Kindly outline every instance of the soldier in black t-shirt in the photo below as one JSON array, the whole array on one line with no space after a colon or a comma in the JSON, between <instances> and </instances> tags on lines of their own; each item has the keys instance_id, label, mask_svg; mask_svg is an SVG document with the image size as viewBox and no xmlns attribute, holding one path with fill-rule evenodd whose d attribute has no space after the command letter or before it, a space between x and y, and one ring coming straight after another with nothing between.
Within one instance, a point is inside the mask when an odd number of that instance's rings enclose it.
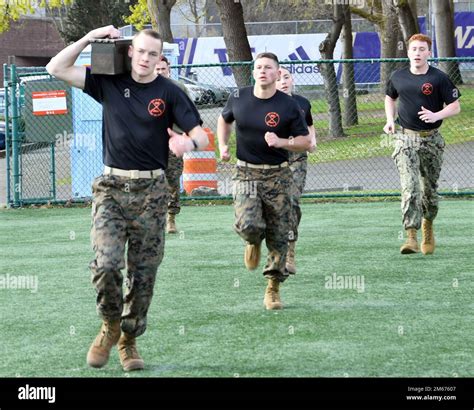
<instances>
[{"instance_id":1,"label":"soldier in black t-shirt","mask_svg":"<svg viewBox=\"0 0 474 410\"><path fill-rule=\"evenodd\" d=\"M244 259L246 267L251 270L256 269L259 263L261 243L264 238L269 252L263 273L268 280L268 285L265 293L264 304L267 309L282 309L279 291L279 285L289 276L285 266L288 246L288 238L290 211L290 192L292 177L288 162L288 151L305 151L310 148L311 139L299 107L295 100L276 89L276 81L279 75L279 65L277 57L272 53L261 53L255 58L253 74L255 85L237 90L229 99L218 121L218 135L220 155L223 161L228 161L230 157L228 142L231 133L232 123L236 121L237 165L233 178L234 184L235 231L247 242Z\"/></svg>"},{"instance_id":2,"label":"soldier in black t-shirt","mask_svg":"<svg viewBox=\"0 0 474 410\"><path fill-rule=\"evenodd\" d=\"M293 177L293 181L291 193L291 212L288 250L286 264L286 268L291 275L296 273L295 251L296 243L298 239L298 227L300 223L302 215L299 200L304 190L307 172L307 159L308 157L306 152L289 152L289 162ZM293 89L294 85L292 76L288 69L280 67L280 76L276 83L277 89L291 96L296 100L307 125L311 138L311 146L308 152L313 152L316 148L316 141L315 130L311 113L311 105L309 101L302 96L293 93Z\"/></svg>"},{"instance_id":3,"label":"soldier in black t-shirt","mask_svg":"<svg viewBox=\"0 0 474 410\"><path fill-rule=\"evenodd\" d=\"M445 142L438 129L444 119L460 113L459 91L445 73L429 65L427 61L431 54L431 38L422 34L415 34L408 41L408 56L410 60L410 67L396 71L392 75L386 87L385 108L387 120L384 131L389 134L395 133L396 100L399 99L397 124L400 128L396 135L393 157L400 175L402 199L401 205L404 227L407 233L407 239L400 249L402 254L415 253L419 251L417 239L417 230L422 226L422 236L421 251L425 254L433 254L435 247L433 222L438 212L438 197L437 190Z\"/></svg>"},{"instance_id":4,"label":"soldier in black t-shirt","mask_svg":"<svg viewBox=\"0 0 474 410\"><path fill-rule=\"evenodd\" d=\"M103 320L102 329L88 350L87 363L93 367L102 367L107 363L111 349L117 343L122 366L125 371L144 369L144 363L137 351L135 338L143 334L146 328L146 315L151 302L156 274L164 253L164 231L167 203L169 196L164 174L168 159L168 146L178 157L196 148L204 148L208 143L207 135L200 125L200 117L194 105L180 88L164 77L155 75L155 67L162 52L162 39L155 30L144 30L134 37L128 53L131 58L131 73L112 76L91 74L89 68L73 65L79 55L94 38L119 37L119 31L111 25L93 30L55 56L46 67L49 73L75 87L82 89L103 106L103 124L102 131L104 174L93 181L93 220L91 236L96 258L91 262L92 280L97 292L97 310ZM122 296L122 270L125 266L125 251L127 245L127 294ZM170 130L174 123L190 136L182 135Z\"/></svg>"}]
</instances>

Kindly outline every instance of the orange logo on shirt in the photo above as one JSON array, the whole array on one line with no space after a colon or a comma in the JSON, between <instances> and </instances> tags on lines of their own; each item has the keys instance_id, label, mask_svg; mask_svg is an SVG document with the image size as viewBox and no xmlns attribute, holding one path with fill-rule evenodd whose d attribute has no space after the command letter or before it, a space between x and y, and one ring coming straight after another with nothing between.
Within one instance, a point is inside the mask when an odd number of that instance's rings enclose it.
<instances>
[{"instance_id":1,"label":"orange logo on shirt","mask_svg":"<svg viewBox=\"0 0 474 410\"><path fill-rule=\"evenodd\" d=\"M164 114L166 107L166 106L165 102L161 99L155 99L151 100L148 106L148 108L149 114L155 117L159 117Z\"/></svg>"},{"instance_id":2,"label":"orange logo on shirt","mask_svg":"<svg viewBox=\"0 0 474 410\"><path fill-rule=\"evenodd\" d=\"M280 117L278 113L274 112L268 112L265 118L265 122L267 126L272 127L276 127L278 124L280 120Z\"/></svg>"},{"instance_id":3,"label":"orange logo on shirt","mask_svg":"<svg viewBox=\"0 0 474 410\"><path fill-rule=\"evenodd\" d=\"M422 86L422 90L423 94L427 95L431 95L433 91L433 85L430 83L424 83Z\"/></svg>"}]
</instances>

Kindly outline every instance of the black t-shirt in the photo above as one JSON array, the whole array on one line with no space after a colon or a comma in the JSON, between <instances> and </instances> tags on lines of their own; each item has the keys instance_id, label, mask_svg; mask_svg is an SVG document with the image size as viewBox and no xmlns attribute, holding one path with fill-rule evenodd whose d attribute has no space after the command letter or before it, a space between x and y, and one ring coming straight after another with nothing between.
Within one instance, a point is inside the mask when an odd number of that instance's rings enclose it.
<instances>
[{"instance_id":1,"label":"black t-shirt","mask_svg":"<svg viewBox=\"0 0 474 410\"><path fill-rule=\"evenodd\" d=\"M183 131L188 132L202 123L198 112L193 103L181 89L163 76L159 76L151 82L143 84L134 81L129 73L114 76L108 75L93 75L87 68L84 92L103 105L102 139L103 143L103 161L106 166L129 170L141 170L166 169L168 160L168 146L169 136L167 131L175 122Z\"/></svg>"},{"instance_id":2,"label":"black t-shirt","mask_svg":"<svg viewBox=\"0 0 474 410\"><path fill-rule=\"evenodd\" d=\"M288 138L292 136L308 135L308 130L296 101L291 97L280 91L276 92L270 99L260 99L253 94L253 87L247 87L238 90L236 94L231 94L222 113L224 120L228 123L236 122L237 150L237 158L244 161L255 164L265 164L276 165L288 160L288 150L279 148L269 147L264 137L266 132L273 132L280 138Z\"/></svg>"},{"instance_id":3,"label":"black t-shirt","mask_svg":"<svg viewBox=\"0 0 474 410\"><path fill-rule=\"evenodd\" d=\"M313 125L313 119L311 113L311 106L310 102L306 98L296 94L290 95L296 100L300 108L300 111L305 120L306 124L309 126ZM293 152L289 151L289 158L290 162L301 160L305 160L308 156L307 152Z\"/></svg>"},{"instance_id":4,"label":"black t-shirt","mask_svg":"<svg viewBox=\"0 0 474 410\"><path fill-rule=\"evenodd\" d=\"M433 112L437 112L443 109L445 104L449 104L457 100L461 96L460 92L445 73L434 67L430 66L426 74L416 75L411 73L409 68L405 68L394 72L387 84L386 89L386 94L393 99L399 98L397 123L402 127L418 131L438 128L442 125L442 120L435 123L426 123L419 119L418 113L422 106L427 109Z\"/></svg>"},{"instance_id":5,"label":"black t-shirt","mask_svg":"<svg viewBox=\"0 0 474 410\"><path fill-rule=\"evenodd\" d=\"M311 105L309 101L304 97L296 94L292 94L292 96L297 102L301 110L301 112L308 126L312 126L313 124L313 119L311 113Z\"/></svg>"}]
</instances>

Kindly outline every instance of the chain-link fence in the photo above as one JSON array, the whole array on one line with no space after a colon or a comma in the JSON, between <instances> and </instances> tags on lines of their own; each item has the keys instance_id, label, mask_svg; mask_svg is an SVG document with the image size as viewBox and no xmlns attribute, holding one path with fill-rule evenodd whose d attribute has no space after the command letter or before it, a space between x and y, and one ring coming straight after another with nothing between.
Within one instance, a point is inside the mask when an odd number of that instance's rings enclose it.
<instances>
[{"instance_id":1,"label":"chain-link fence","mask_svg":"<svg viewBox=\"0 0 474 410\"><path fill-rule=\"evenodd\" d=\"M102 114L100 105L79 90L73 89L47 75L45 68L24 68L4 65L7 104L6 115L6 156L0 159L0 180L5 169L5 188L0 194L0 201L16 206L32 202L83 201L91 199L91 180L102 172ZM303 61L282 63L293 75L296 93L310 99L318 143L318 150L308 156L308 171L304 197L347 196L380 196L399 195L399 176L391 158L393 140L382 131L385 122L384 101L386 80L393 69L407 64L407 60L370 60ZM472 195L474 190L474 172L472 161L474 153L474 58L432 60L431 64L449 71L450 76L455 79L461 92L461 113L443 123L441 131L446 141L444 162L439 184L441 193L451 195ZM250 75L250 63L180 66L172 68L172 74L185 84L200 113L206 127L215 133L217 120L230 93L236 90L233 74L239 69ZM193 179L202 180L204 186L216 185L219 199L229 197L232 191L231 173L235 162L235 134L230 143L233 159L230 164L217 161L216 172L210 175L207 161L214 159L208 155L203 156L203 165L207 168L201 179L194 163ZM182 197L193 198L184 189Z\"/></svg>"}]
</instances>

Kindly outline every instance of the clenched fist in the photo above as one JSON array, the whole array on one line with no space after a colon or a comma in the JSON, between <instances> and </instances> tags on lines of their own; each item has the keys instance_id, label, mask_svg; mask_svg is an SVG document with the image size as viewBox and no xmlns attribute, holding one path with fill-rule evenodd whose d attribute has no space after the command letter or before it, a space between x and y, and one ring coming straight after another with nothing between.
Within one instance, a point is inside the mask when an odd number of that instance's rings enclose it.
<instances>
[{"instance_id":1,"label":"clenched fist","mask_svg":"<svg viewBox=\"0 0 474 410\"><path fill-rule=\"evenodd\" d=\"M264 137L269 147L281 148L282 147L282 143L281 140L275 133L271 132L266 132Z\"/></svg>"},{"instance_id":2,"label":"clenched fist","mask_svg":"<svg viewBox=\"0 0 474 410\"><path fill-rule=\"evenodd\" d=\"M182 157L184 153L192 151L194 148L194 144L190 137L184 134L180 134L176 132L169 128L168 129L168 133L170 136L169 143L169 147L172 152L178 157Z\"/></svg>"}]
</instances>

